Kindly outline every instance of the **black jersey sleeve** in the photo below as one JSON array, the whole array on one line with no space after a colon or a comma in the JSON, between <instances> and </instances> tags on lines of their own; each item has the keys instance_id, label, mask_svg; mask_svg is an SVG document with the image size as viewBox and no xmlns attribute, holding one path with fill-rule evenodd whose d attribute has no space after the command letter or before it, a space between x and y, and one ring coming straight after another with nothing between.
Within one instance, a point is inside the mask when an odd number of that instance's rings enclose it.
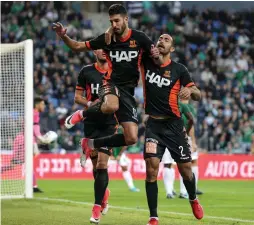
<instances>
[{"instance_id":1,"label":"black jersey sleeve","mask_svg":"<svg viewBox=\"0 0 254 225\"><path fill-rule=\"evenodd\" d=\"M192 79L188 70L184 65L180 64L180 82L182 86L187 87L194 86L195 84Z\"/></svg>"},{"instance_id":2,"label":"black jersey sleeve","mask_svg":"<svg viewBox=\"0 0 254 225\"><path fill-rule=\"evenodd\" d=\"M76 90L85 90L86 86L86 81L85 76L83 68L79 73L76 85Z\"/></svg>"},{"instance_id":3,"label":"black jersey sleeve","mask_svg":"<svg viewBox=\"0 0 254 225\"><path fill-rule=\"evenodd\" d=\"M95 50L99 49L103 49L105 46L106 45L105 40L105 34L106 33L102 34L95 38L89 41L87 41L85 42L88 49Z\"/></svg>"},{"instance_id":4,"label":"black jersey sleeve","mask_svg":"<svg viewBox=\"0 0 254 225\"><path fill-rule=\"evenodd\" d=\"M150 54L148 52L144 52L144 54L142 56L142 63L145 65L149 64L151 61Z\"/></svg>"},{"instance_id":5,"label":"black jersey sleeve","mask_svg":"<svg viewBox=\"0 0 254 225\"><path fill-rule=\"evenodd\" d=\"M153 42L145 33L141 32L139 33L139 37L140 41L139 39L142 49L143 47L144 52L147 52L149 54L151 50L151 46L155 44Z\"/></svg>"}]
</instances>

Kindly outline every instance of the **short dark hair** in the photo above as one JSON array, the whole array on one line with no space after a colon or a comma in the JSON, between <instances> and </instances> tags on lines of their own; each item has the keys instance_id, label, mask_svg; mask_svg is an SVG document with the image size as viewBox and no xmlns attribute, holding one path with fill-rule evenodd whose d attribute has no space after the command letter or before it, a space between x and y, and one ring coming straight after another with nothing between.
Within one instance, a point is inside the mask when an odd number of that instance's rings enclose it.
<instances>
[{"instance_id":1,"label":"short dark hair","mask_svg":"<svg viewBox=\"0 0 254 225\"><path fill-rule=\"evenodd\" d=\"M110 16L113 15L119 14L127 16L125 15L127 15L127 11L123 5L119 4L114 4L110 6L108 12L108 13Z\"/></svg>"},{"instance_id":2,"label":"short dark hair","mask_svg":"<svg viewBox=\"0 0 254 225\"><path fill-rule=\"evenodd\" d=\"M35 97L34 100L34 107L39 103L45 100L41 97L39 96L37 97Z\"/></svg>"}]
</instances>

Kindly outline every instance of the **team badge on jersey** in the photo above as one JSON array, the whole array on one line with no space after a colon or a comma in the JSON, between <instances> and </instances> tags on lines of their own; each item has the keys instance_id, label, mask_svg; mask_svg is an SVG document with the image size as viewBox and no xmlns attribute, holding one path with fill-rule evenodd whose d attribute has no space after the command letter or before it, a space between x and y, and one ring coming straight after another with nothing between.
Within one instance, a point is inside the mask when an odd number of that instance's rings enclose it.
<instances>
[{"instance_id":1,"label":"team badge on jersey","mask_svg":"<svg viewBox=\"0 0 254 225\"><path fill-rule=\"evenodd\" d=\"M170 75L171 71L165 71L163 75L165 77L170 78Z\"/></svg>"},{"instance_id":2,"label":"team badge on jersey","mask_svg":"<svg viewBox=\"0 0 254 225\"><path fill-rule=\"evenodd\" d=\"M136 42L135 40L130 40L130 46L129 47L133 48L137 47Z\"/></svg>"}]
</instances>

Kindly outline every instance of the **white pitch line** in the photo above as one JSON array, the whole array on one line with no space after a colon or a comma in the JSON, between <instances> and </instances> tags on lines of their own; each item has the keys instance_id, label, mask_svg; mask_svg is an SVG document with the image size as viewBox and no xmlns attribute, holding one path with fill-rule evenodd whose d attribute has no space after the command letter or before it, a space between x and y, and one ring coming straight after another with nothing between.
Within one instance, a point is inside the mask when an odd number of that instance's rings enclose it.
<instances>
[{"instance_id":1,"label":"white pitch line","mask_svg":"<svg viewBox=\"0 0 254 225\"><path fill-rule=\"evenodd\" d=\"M65 199L51 198L34 198L34 200L38 200L55 201L69 203L84 205L94 206L93 205L93 204L88 202L84 202L69 200ZM225 217L213 216L208 216L206 214L204 218L213 219L217 219L229 221L243 222L248 223L254 223L254 220L247 220L236 218ZM114 206L110 205L110 208L112 208L124 210L129 210L133 211L134 210L139 211L148 212L148 210L144 209L135 208L118 206ZM193 216L192 214L175 212L163 211L157 211L160 213L164 213L176 215L187 216Z\"/></svg>"},{"instance_id":2,"label":"white pitch line","mask_svg":"<svg viewBox=\"0 0 254 225\"><path fill-rule=\"evenodd\" d=\"M203 206L206 208L239 208L244 207L249 209L252 208L254 209L254 206L250 205L210 205L210 206L208 205ZM168 205L159 205L160 208L171 208L175 207L182 208L186 208L189 206L187 205L181 205L172 204Z\"/></svg>"}]
</instances>

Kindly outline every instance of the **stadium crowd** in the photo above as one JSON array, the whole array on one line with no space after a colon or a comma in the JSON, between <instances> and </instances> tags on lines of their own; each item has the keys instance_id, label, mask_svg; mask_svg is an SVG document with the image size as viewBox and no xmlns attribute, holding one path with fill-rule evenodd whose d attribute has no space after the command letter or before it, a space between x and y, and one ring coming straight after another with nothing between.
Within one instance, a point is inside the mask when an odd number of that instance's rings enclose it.
<instances>
[{"instance_id":1,"label":"stadium crowd","mask_svg":"<svg viewBox=\"0 0 254 225\"><path fill-rule=\"evenodd\" d=\"M196 132L199 148L209 152L213 151L225 153L247 153L254 149L254 99L254 12L239 12L229 13L225 11L216 11L209 9L199 12L194 6L191 10L181 9L181 2L144 2L138 5L138 9L131 11L130 19L131 27L143 31L150 36L152 40L156 41L161 33L168 33L172 35L175 41L176 52L172 55L173 59L182 63L189 69L196 84L202 90L202 100L197 105ZM81 2L3 2L1 18L2 22L1 31L1 43L15 43L27 39L34 39L34 91L36 95L43 96L47 103L47 111L41 115L41 128L46 131L50 130L58 132L59 138L56 144L50 148L54 151L64 150L69 151L74 151L78 149L83 127L81 123L68 132L63 126L66 116L75 111L80 107L74 103L74 94L76 81L78 73L82 66L94 62L94 57L92 52L78 54L69 50L55 34L51 27L52 22L59 21L68 26L68 35L77 40L86 40L93 37L93 21L88 19L85 12L81 11ZM139 129L139 142L127 150L130 152L138 152L142 151L144 139L145 116L142 103L143 99L141 82L136 90L136 94L140 124Z\"/></svg>"}]
</instances>

